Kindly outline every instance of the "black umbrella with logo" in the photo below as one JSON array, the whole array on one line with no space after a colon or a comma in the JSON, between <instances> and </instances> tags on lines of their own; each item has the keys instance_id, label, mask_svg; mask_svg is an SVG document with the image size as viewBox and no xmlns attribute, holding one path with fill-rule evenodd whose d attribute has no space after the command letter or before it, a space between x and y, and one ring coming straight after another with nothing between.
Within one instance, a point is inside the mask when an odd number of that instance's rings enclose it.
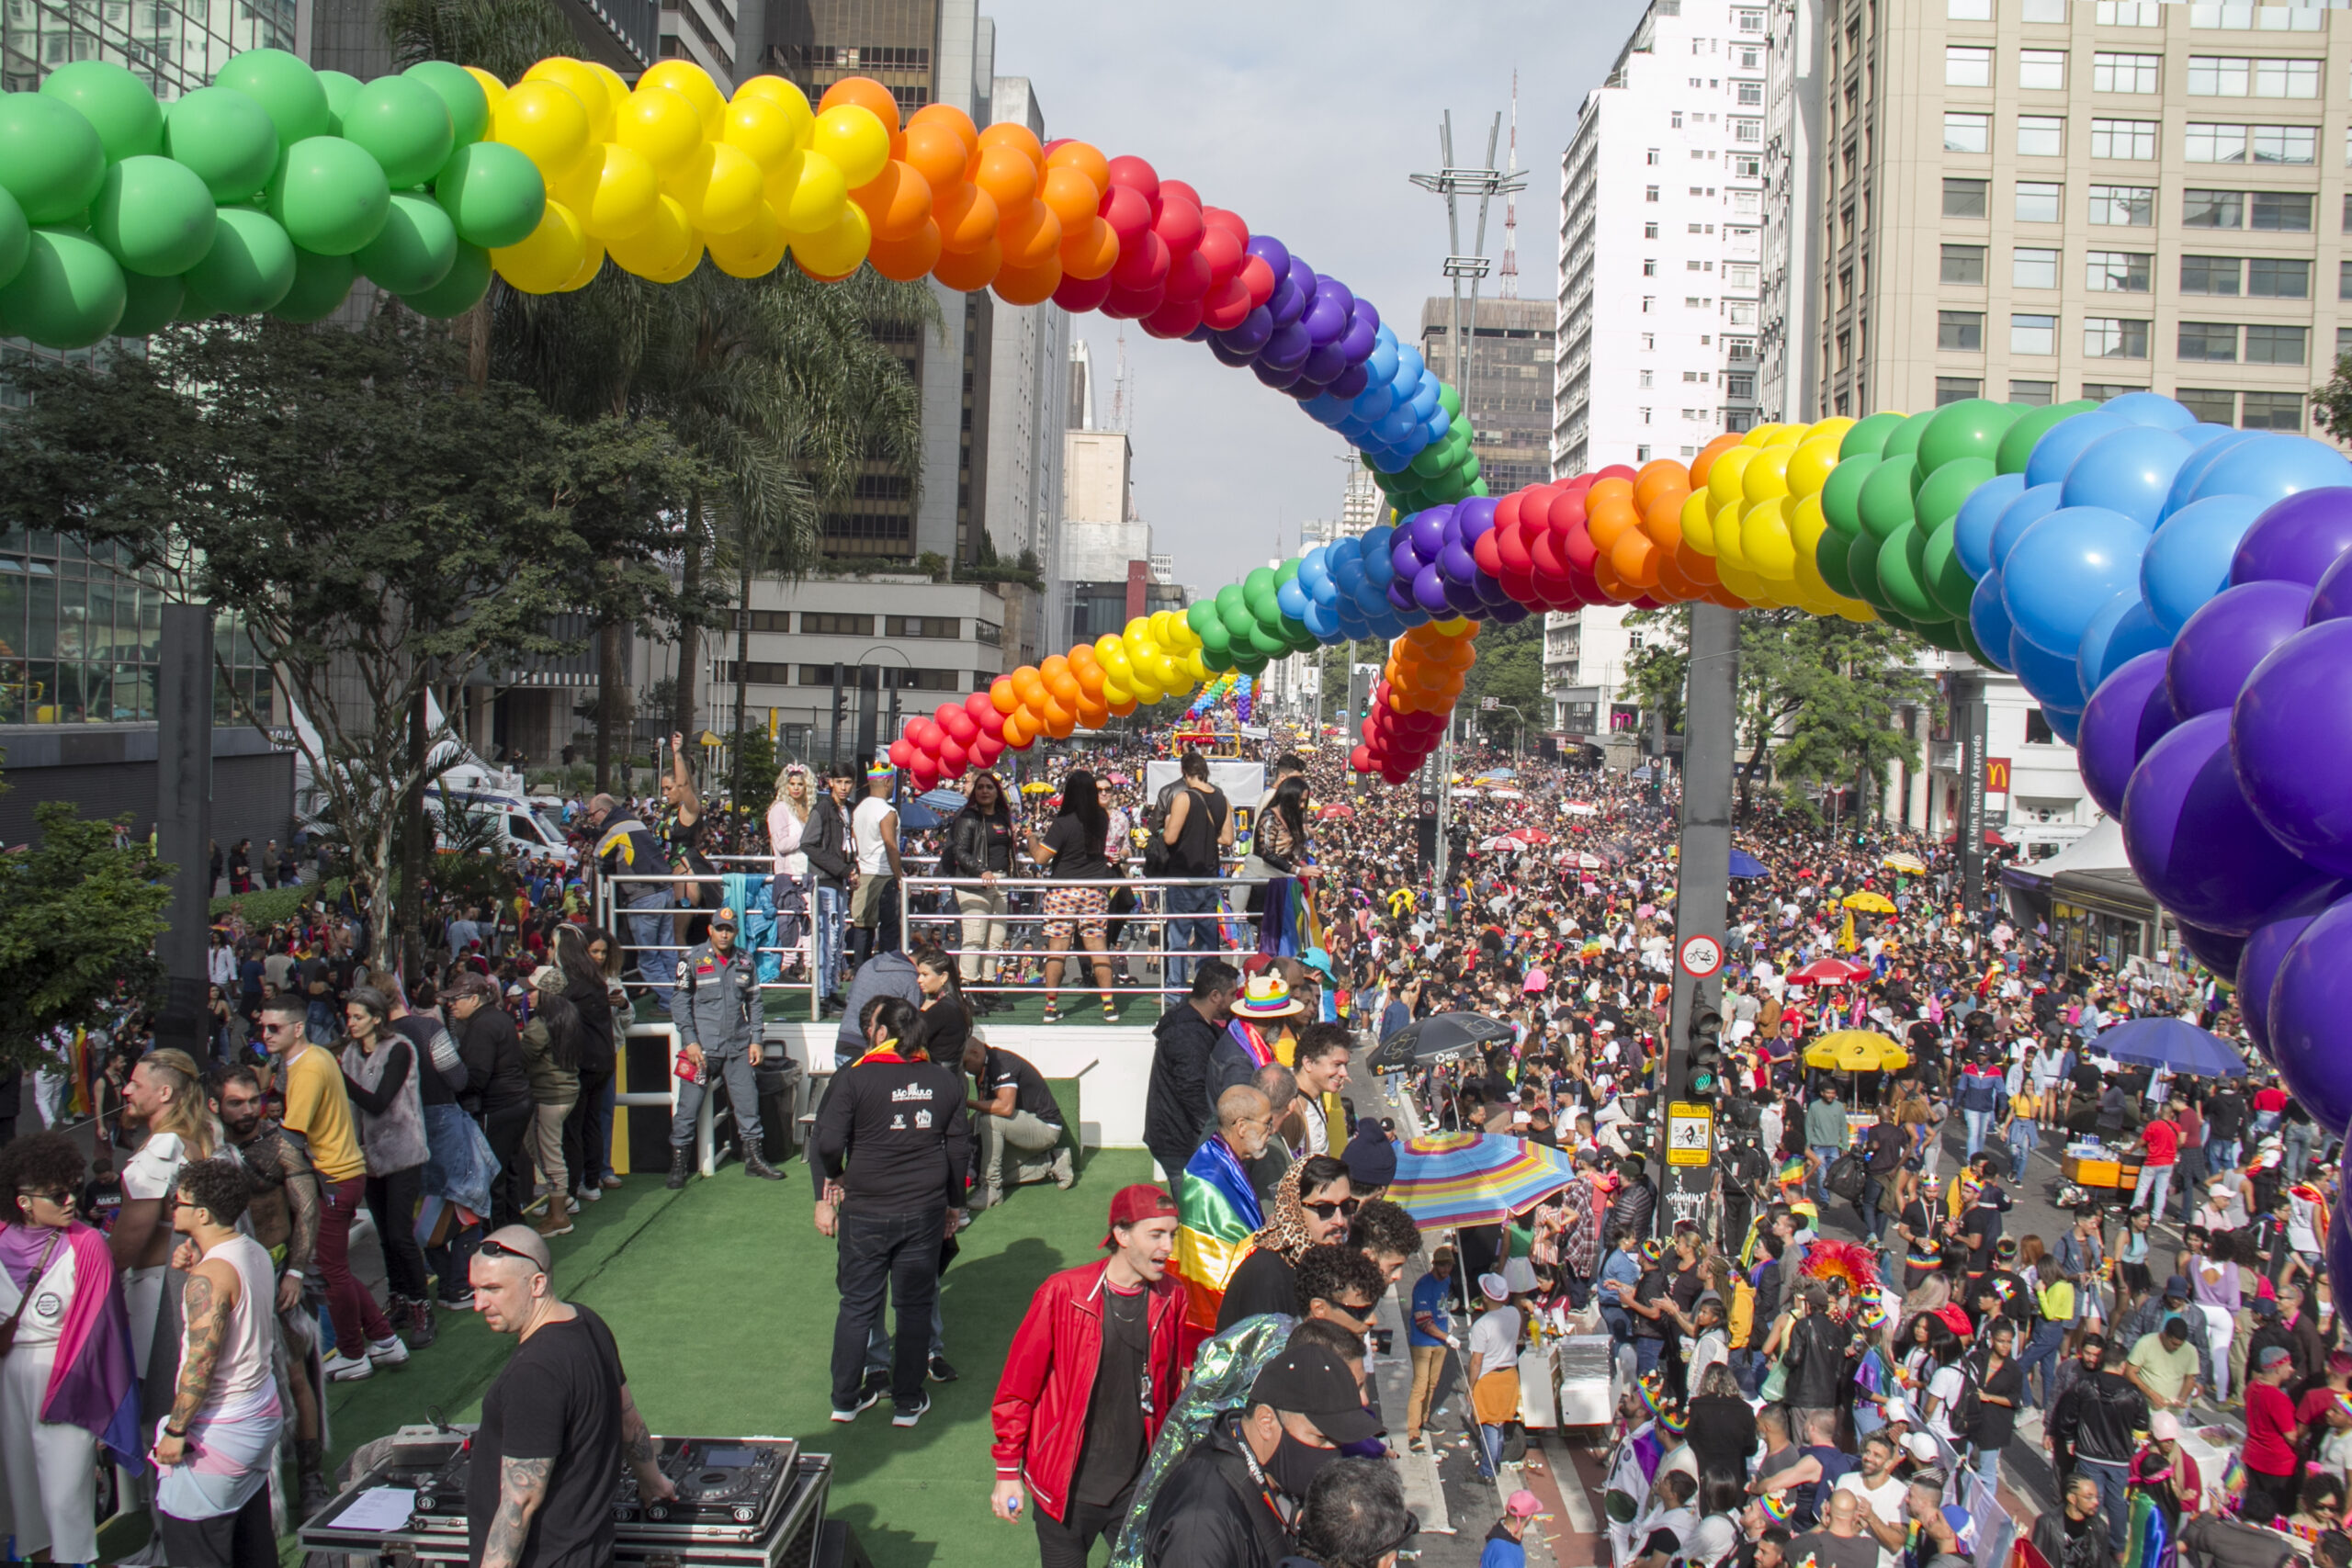
<instances>
[{"instance_id":1,"label":"black umbrella with logo","mask_svg":"<svg viewBox=\"0 0 2352 1568\"><path fill-rule=\"evenodd\" d=\"M1479 1055L1490 1044L1513 1043L1517 1034L1513 1025L1470 1012L1445 1012L1432 1015L1409 1024L1385 1042L1374 1052L1370 1066L1375 1072L1399 1071L1415 1065L1432 1065Z\"/></svg>"}]
</instances>

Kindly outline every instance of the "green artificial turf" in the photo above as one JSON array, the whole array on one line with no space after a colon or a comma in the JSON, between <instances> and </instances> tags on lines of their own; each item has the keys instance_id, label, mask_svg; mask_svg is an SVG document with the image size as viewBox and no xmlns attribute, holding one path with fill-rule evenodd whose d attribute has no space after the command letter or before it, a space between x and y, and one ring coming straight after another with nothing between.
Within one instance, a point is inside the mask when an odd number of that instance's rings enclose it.
<instances>
[{"instance_id":1,"label":"green artificial turf","mask_svg":"<svg viewBox=\"0 0 2352 1568\"><path fill-rule=\"evenodd\" d=\"M1069 1192L1042 1183L1023 1187L962 1234L960 1255L942 1280L948 1357L963 1375L954 1385L931 1385L933 1408L911 1431L891 1427L888 1401L844 1427L830 1423L830 1346L837 1310L832 1243L815 1233L807 1167L793 1163L788 1183L753 1182L732 1165L673 1194L654 1177L635 1177L581 1213L574 1234L556 1240L558 1292L595 1310L615 1330L636 1400L656 1433L789 1436L837 1461L829 1514L851 1524L877 1568L1029 1568L1037 1554L1033 1529L992 1518L989 1404L1005 1350L1038 1281L1054 1270L1097 1258L1109 1199L1125 1183L1149 1179L1149 1156L1136 1150L1096 1151ZM470 1420L512 1347L472 1318L444 1312L439 1341L399 1370L336 1388L329 1397L334 1457L437 1409L447 1420Z\"/></svg>"}]
</instances>

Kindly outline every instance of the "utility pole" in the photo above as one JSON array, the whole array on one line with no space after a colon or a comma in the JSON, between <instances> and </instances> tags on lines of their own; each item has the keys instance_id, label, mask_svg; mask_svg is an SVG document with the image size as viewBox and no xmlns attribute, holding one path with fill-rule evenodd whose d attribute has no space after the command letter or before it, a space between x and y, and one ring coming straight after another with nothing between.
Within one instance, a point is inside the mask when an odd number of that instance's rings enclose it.
<instances>
[{"instance_id":1,"label":"utility pole","mask_svg":"<svg viewBox=\"0 0 2352 1568\"><path fill-rule=\"evenodd\" d=\"M1694 1027L1713 1019L1720 1029L1721 968L1727 956L1726 920L1739 622L1737 611L1696 603L1691 606L1672 988L1672 1006L1657 1138L1666 1210L1660 1221L1697 1220L1714 1178L1713 1121L1670 1115L1666 1104L1714 1099L1721 1088L1693 1086Z\"/></svg>"},{"instance_id":2,"label":"utility pole","mask_svg":"<svg viewBox=\"0 0 2352 1568\"><path fill-rule=\"evenodd\" d=\"M1973 671L1955 672L1951 689L1952 728L1961 743L1962 806L1957 831L1963 907L1972 920L1982 908L1985 864L1984 843L1985 829L1985 763L1987 720L1982 676Z\"/></svg>"},{"instance_id":3,"label":"utility pole","mask_svg":"<svg viewBox=\"0 0 2352 1568\"><path fill-rule=\"evenodd\" d=\"M155 831L157 858L175 868L166 920L155 945L166 976L166 1000L153 1025L158 1045L176 1046L205 1061L209 1020L205 1010L209 923L214 640L212 608L205 604L165 604L162 610L157 713L159 717Z\"/></svg>"}]
</instances>

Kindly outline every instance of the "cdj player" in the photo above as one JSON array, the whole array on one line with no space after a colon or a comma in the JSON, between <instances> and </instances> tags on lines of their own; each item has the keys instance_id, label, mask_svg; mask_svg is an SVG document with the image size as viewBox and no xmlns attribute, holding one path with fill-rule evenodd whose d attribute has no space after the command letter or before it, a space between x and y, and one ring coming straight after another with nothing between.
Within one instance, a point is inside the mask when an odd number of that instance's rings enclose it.
<instances>
[{"instance_id":1,"label":"cdj player","mask_svg":"<svg viewBox=\"0 0 2352 1568\"><path fill-rule=\"evenodd\" d=\"M786 1497L799 1446L793 1438L660 1438L657 1466L677 1489L673 1499L646 1504L640 1499L636 1476L625 1472L613 1505L614 1521L633 1538L647 1540L752 1540L763 1533Z\"/></svg>"}]
</instances>

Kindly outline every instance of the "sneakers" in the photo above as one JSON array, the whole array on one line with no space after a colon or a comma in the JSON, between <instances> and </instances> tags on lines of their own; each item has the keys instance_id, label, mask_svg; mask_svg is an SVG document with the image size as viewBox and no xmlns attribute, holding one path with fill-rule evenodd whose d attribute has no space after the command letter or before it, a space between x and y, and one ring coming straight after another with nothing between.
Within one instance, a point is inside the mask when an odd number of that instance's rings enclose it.
<instances>
[{"instance_id":1,"label":"sneakers","mask_svg":"<svg viewBox=\"0 0 2352 1568\"><path fill-rule=\"evenodd\" d=\"M367 1359L376 1366L395 1367L404 1363L410 1359L410 1348L393 1333L379 1340L370 1341L367 1348Z\"/></svg>"},{"instance_id":2,"label":"sneakers","mask_svg":"<svg viewBox=\"0 0 2352 1568\"><path fill-rule=\"evenodd\" d=\"M606 1172L594 1186L605 1190L618 1190L623 1184L622 1179L614 1173Z\"/></svg>"},{"instance_id":3,"label":"sneakers","mask_svg":"<svg viewBox=\"0 0 2352 1568\"><path fill-rule=\"evenodd\" d=\"M1057 1006L1054 1000L1050 998L1046 1002L1041 1022L1050 1025L1058 1022L1058 1015Z\"/></svg>"},{"instance_id":4,"label":"sneakers","mask_svg":"<svg viewBox=\"0 0 2352 1568\"><path fill-rule=\"evenodd\" d=\"M959 1373L943 1356L933 1353L928 1359L928 1374L931 1382L949 1384L958 1380Z\"/></svg>"},{"instance_id":5,"label":"sneakers","mask_svg":"<svg viewBox=\"0 0 2352 1568\"><path fill-rule=\"evenodd\" d=\"M600 1186L592 1184L579 1189L573 1193L573 1203L600 1201L603 1195L603 1190Z\"/></svg>"},{"instance_id":6,"label":"sneakers","mask_svg":"<svg viewBox=\"0 0 2352 1568\"><path fill-rule=\"evenodd\" d=\"M548 1210L537 1224L536 1229L542 1237L550 1238L571 1234L574 1228L571 1207L564 1194L557 1193L549 1196Z\"/></svg>"},{"instance_id":7,"label":"sneakers","mask_svg":"<svg viewBox=\"0 0 2352 1568\"><path fill-rule=\"evenodd\" d=\"M932 1405L927 1393L919 1396L918 1403L911 1406L901 1404L895 1406L891 1425L897 1428L912 1428L917 1425L921 1417Z\"/></svg>"},{"instance_id":8,"label":"sneakers","mask_svg":"<svg viewBox=\"0 0 2352 1568\"><path fill-rule=\"evenodd\" d=\"M860 1389L854 1404L846 1408L837 1406L831 1412L831 1418L833 1422L845 1424L854 1421L858 1415L878 1404L888 1392L888 1379L887 1373L876 1377L870 1376Z\"/></svg>"},{"instance_id":9,"label":"sneakers","mask_svg":"<svg viewBox=\"0 0 2352 1568\"><path fill-rule=\"evenodd\" d=\"M444 1292L437 1297L438 1304L442 1309L458 1312L471 1312L474 1308L474 1298L470 1288L457 1293Z\"/></svg>"},{"instance_id":10,"label":"sneakers","mask_svg":"<svg viewBox=\"0 0 2352 1568\"><path fill-rule=\"evenodd\" d=\"M329 1351L322 1359L321 1365L324 1377L331 1382L362 1381L373 1375L374 1364L370 1359L364 1357L356 1359L345 1356L340 1349Z\"/></svg>"}]
</instances>

